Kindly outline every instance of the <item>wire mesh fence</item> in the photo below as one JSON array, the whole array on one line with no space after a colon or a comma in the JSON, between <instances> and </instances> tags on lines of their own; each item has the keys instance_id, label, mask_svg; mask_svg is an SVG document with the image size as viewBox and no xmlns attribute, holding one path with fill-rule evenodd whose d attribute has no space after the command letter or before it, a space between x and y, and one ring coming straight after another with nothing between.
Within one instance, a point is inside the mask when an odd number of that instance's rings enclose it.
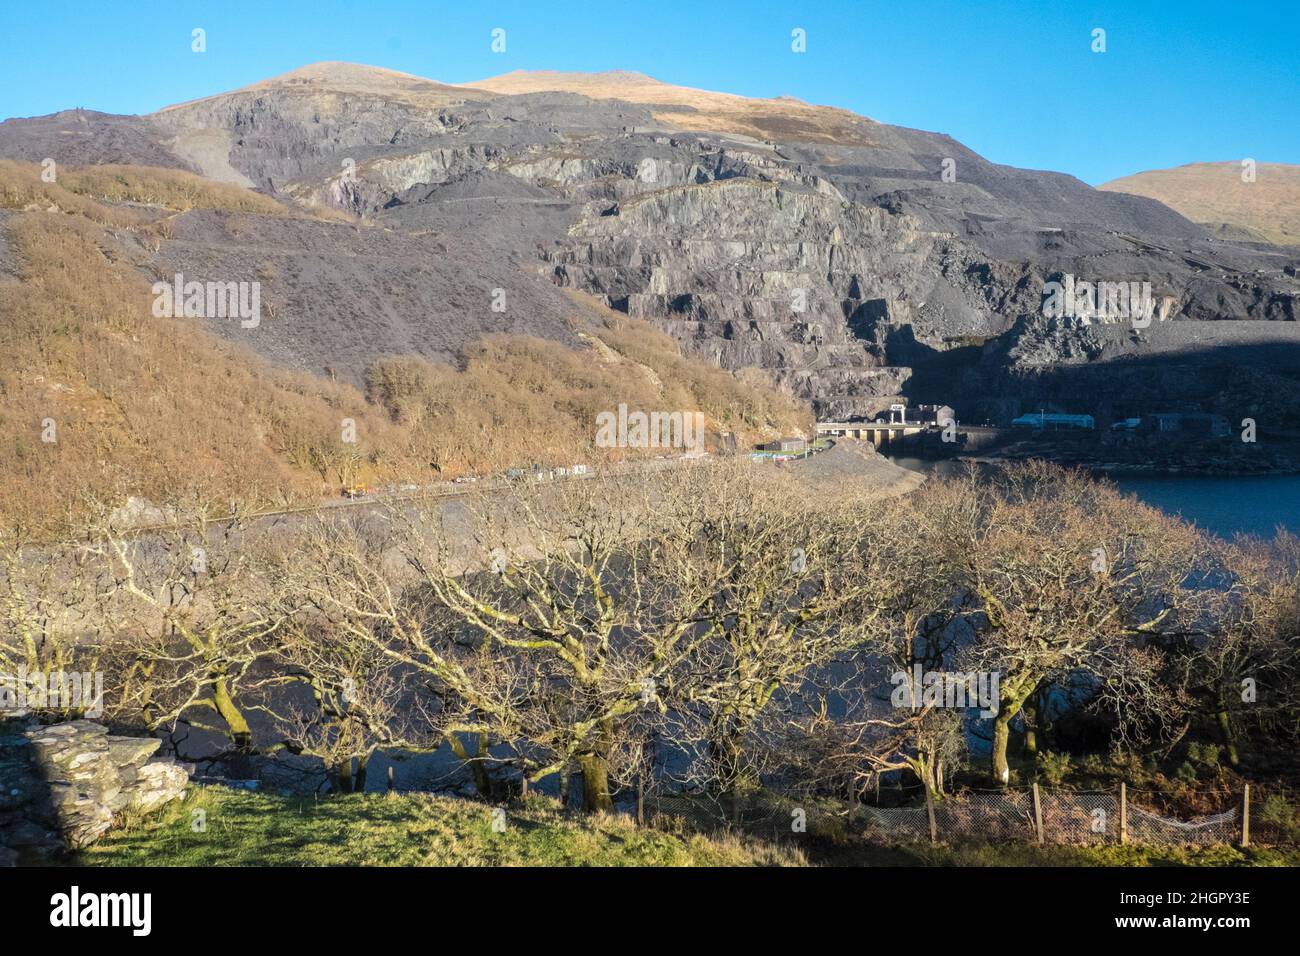
<instances>
[{"instance_id":1,"label":"wire mesh fence","mask_svg":"<svg viewBox=\"0 0 1300 956\"><path fill-rule=\"evenodd\" d=\"M658 794L646 803L651 813L676 819L696 829L733 829L776 837L803 832L865 838L884 843L981 841L986 842L1020 841L1078 845L1127 843L1151 846L1187 847L1250 842L1272 845L1300 844L1300 810L1293 794L1276 790L1252 795L1250 817L1243 819L1244 793L1225 791L1206 795L1207 801L1224 807L1218 812L1188 817L1161 810L1155 803L1157 793L1131 790L1084 791L1042 787L991 791L965 791L909 806L882 806L763 792L743 797L679 793Z\"/></svg>"},{"instance_id":2,"label":"wire mesh fence","mask_svg":"<svg viewBox=\"0 0 1300 956\"><path fill-rule=\"evenodd\" d=\"M1181 820L1161 816L1134 805L1130 809L1128 822L1131 841L1146 845L1169 846L1203 845L1238 842L1241 834L1240 812L1235 808L1226 812L1210 816Z\"/></svg>"},{"instance_id":3,"label":"wire mesh fence","mask_svg":"<svg viewBox=\"0 0 1300 956\"><path fill-rule=\"evenodd\" d=\"M646 801L650 815L679 821L692 829L707 831L727 829L778 839L797 833L809 832L824 837L841 838L861 830L861 819L855 820L845 806L826 801L802 800L768 791L741 797L723 796L701 793L664 793Z\"/></svg>"},{"instance_id":4,"label":"wire mesh fence","mask_svg":"<svg viewBox=\"0 0 1300 956\"><path fill-rule=\"evenodd\" d=\"M1120 799L1117 793L1040 789L1039 799L1041 808L1043 833L1045 842L1050 838L1053 843L1094 844L1119 842L1121 821Z\"/></svg>"},{"instance_id":5,"label":"wire mesh fence","mask_svg":"<svg viewBox=\"0 0 1300 956\"><path fill-rule=\"evenodd\" d=\"M1300 845L1300 792L1278 784L1251 787L1250 829L1252 840L1267 845Z\"/></svg>"}]
</instances>

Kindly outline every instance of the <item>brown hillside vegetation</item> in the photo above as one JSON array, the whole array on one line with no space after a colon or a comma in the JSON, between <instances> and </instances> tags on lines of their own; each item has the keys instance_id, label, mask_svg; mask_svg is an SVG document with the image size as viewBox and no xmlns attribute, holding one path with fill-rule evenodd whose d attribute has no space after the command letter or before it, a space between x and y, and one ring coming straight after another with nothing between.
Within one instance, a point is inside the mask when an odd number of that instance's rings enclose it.
<instances>
[{"instance_id":1,"label":"brown hillside vegetation","mask_svg":"<svg viewBox=\"0 0 1300 956\"><path fill-rule=\"evenodd\" d=\"M637 72L572 73L553 71L516 71L470 83L450 85L410 74L367 65L342 62L314 63L234 91L234 96L286 91L311 97L324 115L332 115L351 98L374 98L435 111L459 103L487 100L494 95L512 95L554 91L574 93L599 100L616 99L657 108L654 117L664 124L683 129L735 133L756 138L851 145L871 144L879 124L844 109L806 103L791 97L761 99L674 85ZM165 107L159 114L188 109L216 98L210 97Z\"/></svg>"},{"instance_id":2,"label":"brown hillside vegetation","mask_svg":"<svg viewBox=\"0 0 1300 956\"><path fill-rule=\"evenodd\" d=\"M539 338L524 336L491 336L468 350L460 369L411 356L376 362L367 374L368 398L390 412L412 450L422 449L452 473L495 470L526 462L573 463L575 454L590 455L595 415L625 402L630 409L704 410L708 419L747 436L758 436L780 423L795 429L804 424L802 410L789 398L762 384L750 383L694 359L684 358L670 339L647 324L611 313L609 320L591 323L584 333L594 348L579 351ZM610 457L628 455L626 450L610 450Z\"/></svg>"},{"instance_id":3,"label":"brown hillside vegetation","mask_svg":"<svg viewBox=\"0 0 1300 956\"><path fill-rule=\"evenodd\" d=\"M24 209L30 206L47 210L51 208L80 215L97 222L118 225L133 225L146 221L147 216L121 204L154 206L169 211L179 212L194 209L218 209L286 216L291 210L274 199L236 186L215 182L184 171L151 167L112 165L57 169L57 183L42 182L39 168L0 159L0 209Z\"/></svg>"},{"instance_id":4,"label":"brown hillside vegetation","mask_svg":"<svg viewBox=\"0 0 1300 956\"><path fill-rule=\"evenodd\" d=\"M324 61L304 66L233 91L237 94L252 94L288 89L303 94L342 94L349 97L377 97L423 108L436 109L468 99L483 99L482 95L468 94L463 87L446 85L423 77L375 66L333 61ZM218 97L205 97L164 107L160 113L178 110L211 100ZM342 106L342 100L336 100L329 105Z\"/></svg>"},{"instance_id":5,"label":"brown hillside vegetation","mask_svg":"<svg viewBox=\"0 0 1300 956\"><path fill-rule=\"evenodd\" d=\"M521 337L491 339L470 350L458 368L399 357L371 369L369 399L353 387L271 367L254 353L216 338L193 320L153 317L151 283L124 255L125 244L149 237L175 208L290 211L257 193L176 172L121 167L60 172L58 185L40 182L38 167L0 163L0 258L0 317L0 424L13 439L0 447L5 482L0 492L0 518L42 529L54 527L89 496L119 500L131 495L161 501L192 493L223 502L234 496L269 502L305 501L336 493L340 481L428 481L466 471L489 471L534 461L557 464L593 459L594 413L622 402L654 408L703 410L713 429L728 428L750 437L807 425L807 410L769 386L746 383L700 361L685 359L669 339L643 323L575 307L575 321L604 345L599 353ZM343 419L355 420L357 442L343 442ZM158 210L116 202L149 203Z\"/></svg>"},{"instance_id":6,"label":"brown hillside vegetation","mask_svg":"<svg viewBox=\"0 0 1300 956\"><path fill-rule=\"evenodd\" d=\"M1257 239L1280 244L1300 244L1300 166L1274 163L1258 163L1255 182L1242 182L1240 161L1215 163L1195 163L1169 169L1142 172L1103 184L1098 189L1149 197L1160 201L1193 221L1215 227L1228 226L1227 234L1232 237Z\"/></svg>"},{"instance_id":7,"label":"brown hillside vegetation","mask_svg":"<svg viewBox=\"0 0 1300 956\"><path fill-rule=\"evenodd\" d=\"M210 208L284 216L290 211L274 199L234 185L212 181L184 171L119 165L101 165L60 172L59 183L74 193L113 203L135 203L158 206L175 211Z\"/></svg>"},{"instance_id":8,"label":"brown hillside vegetation","mask_svg":"<svg viewBox=\"0 0 1300 956\"><path fill-rule=\"evenodd\" d=\"M463 85L468 88L502 94L520 94L553 91L571 92L597 99L615 99L660 107L654 117L665 123L692 130L736 133L761 139L778 138L795 141L864 145L872 142L875 121L838 108L808 104L790 97L759 99L672 85L636 72L575 73L521 70Z\"/></svg>"}]
</instances>

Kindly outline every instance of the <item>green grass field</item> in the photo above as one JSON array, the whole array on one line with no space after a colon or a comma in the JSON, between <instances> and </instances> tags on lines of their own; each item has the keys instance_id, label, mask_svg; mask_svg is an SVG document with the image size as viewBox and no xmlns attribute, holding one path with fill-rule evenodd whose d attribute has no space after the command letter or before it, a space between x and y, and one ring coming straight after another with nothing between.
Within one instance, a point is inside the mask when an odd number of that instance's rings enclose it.
<instances>
[{"instance_id":1,"label":"green grass field","mask_svg":"<svg viewBox=\"0 0 1300 956\"><path fill-rule=\"evenodd\" d=\"M79 864L114 866L357 866L733 866L821 864L883 866L1179 866L1300 865L1300 851L1265 848L1154 849L1138 847L1038 847L1030 845L879 846L853 841L810 845L776 844L738 835L703 835L637 827L624 816L589 818L561 813L557 801L537 796L508 808L495 820L493 806L462 799L420 794L374 794L314 799L217 788L193 787L186 799L144 819L131 821L76 857Z\"/></svg>"},{"instance_id":2,"label":"green grass field","mask_svg":"<svg viewBox=\"0 0 1300 956\"><path fill-rule=\"evenodd\" d=\"M467 800L423 794L366 794L315 800L244 791L194 787L184 801L113 832L78 858L82 864L137 866L361 865L376 866L571 866L717 866L798 865L804 861L796 849L639 828L625 817L582 818L561 813L557 802L539 796L506 809L501 832L494 829L494 807ZM199 810L207 829L194 832Z\"/></svg>"}]
</instances>

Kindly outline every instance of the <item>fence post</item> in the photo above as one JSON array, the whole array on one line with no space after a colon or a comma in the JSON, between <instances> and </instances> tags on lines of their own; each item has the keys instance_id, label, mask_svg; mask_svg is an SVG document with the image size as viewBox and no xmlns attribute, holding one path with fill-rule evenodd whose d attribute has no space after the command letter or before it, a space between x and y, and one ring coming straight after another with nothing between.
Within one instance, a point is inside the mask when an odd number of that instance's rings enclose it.
<instances>
[{"instance_id":1,"label":"fence post","mask_svg":"<svg viewBox=\"0 0 1300 956\"><path fill-rule=\"evenodd\" d=\"M937 842L937 825L932 792L928 783L925 788L930 840L932 844Z\"/></svg>"},{"instance_id":2,"label":"fence post","mask_svg":"<svg viewBox=\"0 0 1300 956\"><path fill-rule=\"evenodd\" d=\"M858 799L858 782L856 777L850 776L848 785L847 814L848 823L852 824L856 814Z\"/></svg>"},{"instance_id":3,"label":"fence post","mask_svg":"<svg viewBox=\"0 0 1300 956\"><path fill-rule=\"evenodd\" d=\"M643 827L645 823L644 800L644 782L642 774L638 774L636 778L636 822L639 827Z\"/></svg>"},{"instance_id":4,"label":"fence post","mask_svg":"<svg viewBox=\"0 0 1300 956\"><path fill-rule=\"evenodd\" d=\"M529 783L526 766L521 769L521 778L520 799L528 799Z\"/></svg>"},{"instance_id":5,"label":"fence post","mask_svg":"<svg viewBox=\"0 0 1300 956\"><path fill-rule=\"evenodd\" d=\"M1120 810L1120 841L1121 845L1127 844L1128 840L1128 827L1126 786L1126 782L1121 782L1119 794Z\"/></svg>"},{"instance_id":6,"label":"fence post","mask_svg":"<svg viewBox=\"0 0 1300 956\"><path fill-rule=\"evenodd\" d=\"M1241 846L1246 849L1250 844L1250 784L1244 784L1243 789L1242 815L1241 838Z\"/></svg>"},{"instance_id":7,"label":"fence post","mask_svg":"<svg viewBox=\"0 0 1300 956\"><path fill-rule=\"evenodd\" d=\"M1032 796L1036 839L1038 844L1043 844L1044 840L1043 825L1039 792L1038 784L1035 781L1032 785Z\"/></svg>"},{"instance_id":8,"label":"fence post","mask_svg":"<svg viewBox=\"0 0 1300 956\"><path fill-rule=\"evenodd\" d=\"M390 764L387 769L387 791L394 791L394 767Z\"/></svg>"}]
</instances>

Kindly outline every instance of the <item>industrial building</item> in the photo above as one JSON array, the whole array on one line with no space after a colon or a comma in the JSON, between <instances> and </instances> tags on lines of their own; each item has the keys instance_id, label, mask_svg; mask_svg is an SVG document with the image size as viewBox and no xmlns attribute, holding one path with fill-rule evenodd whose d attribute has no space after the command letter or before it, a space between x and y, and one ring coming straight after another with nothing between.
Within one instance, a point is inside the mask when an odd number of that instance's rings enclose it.
<instances>
[{"instance_id":1,"label":"industrial building","mask_svg":"<svg viewBox=\"0 0 1300 956\"><path fill-rule=\"evenodd\" d=\"M1192 435L1199 437L1216 438L1228 437L1231 433L1230 423L1223 415L1195 411L1193 412L1166 412L1156 413L1143 417L1139 428L1143 431Z\"/></svg>"},{"instance_id":2,"label":"industrial building","mask_svg":"<svg viewBox=\"0 0 1300 956\"><path fill-rule=\"evenodd\" d=\"M805 439L797 437L785 437L767 443L760 446L762 450L774 452L797 453L805 451L807 444Z\"/></svg>"},{"instance_id":3,"label":"industrial building","mask_svg":"<svg viewBox=\"0 0 1300 956\"><path fill-rule=\"evenodd\" d=\"M956 422L955 411L951 406L940 404L921 404L913 406L898 403L890 406L889 411L880 413L876 418L876 422L895 424L921 424L942 425L949 422Z\"/></svg>"},{"instance_id":4,"label":"industrial building","mask_svg":"<svg viewBox=\"0 0 1300 956\"><path fill-rule=\"evenodd\" d=\"M1040 412L1021 416L1012 420L1011 425L1017 428L1029 428L1035 430L1090 430L1095 428L1094 416L1081 414L1047 413Z\"/></svg>"}]
</instances>

